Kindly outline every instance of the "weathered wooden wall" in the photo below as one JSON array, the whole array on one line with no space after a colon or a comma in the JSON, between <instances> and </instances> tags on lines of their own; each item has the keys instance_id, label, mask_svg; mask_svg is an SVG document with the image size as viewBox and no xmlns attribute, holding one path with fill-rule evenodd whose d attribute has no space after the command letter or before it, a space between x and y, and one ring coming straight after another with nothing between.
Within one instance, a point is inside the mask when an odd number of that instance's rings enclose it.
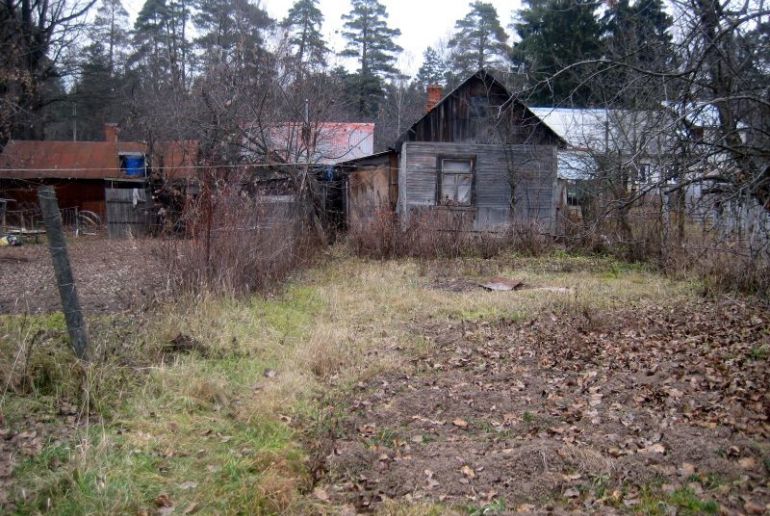
<instances>
[{"instance_id":1,"label":"weathered wooden wall","mask_svg":"<svg viewBox=\"0 0 770 516\"><path fill-rule=\"evenodd\" d=\"M104 187L106 210L106 220L109 238L120 238L128 236L141 236L147 234L148 228L148 206L149 194L139 184L140 188L122 188ZM134 190L140 190L141 193L135 194ZM137 198L135 203L135 195Z\"/></svg>"},{"instance_id":2,"label":"weathered wooden wall","mask_svg":"<svg viewBox=\"0 0 770 516\"><path fill-rule=\"evenodd\" d=\"M375 217L395 210L398 193L398 156L394 151L375 156L370 159L360 160L345 166L346 176L346 211L348 228L359 229L373 221Z\"/></svg>"},{"instance_id":3,"label":"weathered wooden wall","mask_svg":"<svg viewBox=\"0 0 770 516\"><path fill-rule=\"evenodd\" d=\"M55 186L58 203L61 208L77 208L82 211L87 210L92 211L103 218L105 214L104 191L104 180L76 179L71 180L59 179L24 180L0 179L0 197L13 199L17 202L9 206L9 210L14 210L37 207L37 186L46 184Z\"/></svg>"},{"instance_id":4,"label":"weathered wooden wall","mask_svg":"<svg viewBox=\"0 0 770 516\"><path fill-rule=\"evenodd\" d=\"M535 222L551 232L554 228L557 199L556 183L557 179L556 146L506 145L493 145L462 143L411 142L404 144L401 150L401 163L399 173L399 187L398 210L402 217L408 217L413 210L427 209L457 212L464 219L473 218L473 230L499 230L513 223ZM437 207L437 191L438 159L439 155L458 155L475 157L475 169L471 207Z\"/></svg>"},{"instance_id":5,"label":"weathered wooden wall","mask_svg":"<svg viewBox=\"0 0 770 516\"><path fill-rule=\"evenodd\" d=\"M348 179L348 224L350 228L355 229L365 226L374 217L383 210L390 210L389 185L389 166L384 164L371 169L355 171L349 174Z\"/></svg>"}]
</instances>

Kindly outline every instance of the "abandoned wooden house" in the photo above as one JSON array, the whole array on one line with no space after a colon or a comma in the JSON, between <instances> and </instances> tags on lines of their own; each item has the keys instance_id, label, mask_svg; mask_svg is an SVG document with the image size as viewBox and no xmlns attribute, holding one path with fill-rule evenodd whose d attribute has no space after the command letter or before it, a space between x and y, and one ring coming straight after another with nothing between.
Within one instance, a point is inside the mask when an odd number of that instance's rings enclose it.
<instances>
[{"instance_id":1,"label":"abandoned wooden house","mask_svg":"<svg viewBox=\"0 0 770 516\"><path fill-rule=\"evenodd\" d=\"M564 145L564 141L491 75L482 70L468 78L443 98L439 87L430 87L425 115L415 123L386 151L341 163L337 166L346 177L346 217L349 228L362 227L384 213L396 213L403 222L417 212L429 212L443 226L472 231L501 231L515 223L535 223L547 231L555 230L559 200L557 183L557 148Z\"/></svg>"}]
</instances>

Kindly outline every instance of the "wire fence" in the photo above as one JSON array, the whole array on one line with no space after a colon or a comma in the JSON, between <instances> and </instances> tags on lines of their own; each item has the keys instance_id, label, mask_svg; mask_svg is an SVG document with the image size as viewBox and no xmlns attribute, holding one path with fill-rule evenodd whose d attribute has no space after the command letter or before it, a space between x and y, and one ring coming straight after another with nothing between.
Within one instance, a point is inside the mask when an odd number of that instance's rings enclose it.
<instances>
[{"instance_id":1,"label":"wire fence","mask_svg":"<svg viewBox=\"0 0 770 516\"><path fill-rule=\"evenodd\" d=\"M37 237L45 233L45 228L42 214L39 208L25 208L23 209L5 209L0 215L0 234L11 234L23 237ZM90 234L95 234L101 230L103 225L101 218L96 213L86 210L82 210L78 207L68 207L59 209L64 232L75 237Z\"/></svg>"}]
</instances>

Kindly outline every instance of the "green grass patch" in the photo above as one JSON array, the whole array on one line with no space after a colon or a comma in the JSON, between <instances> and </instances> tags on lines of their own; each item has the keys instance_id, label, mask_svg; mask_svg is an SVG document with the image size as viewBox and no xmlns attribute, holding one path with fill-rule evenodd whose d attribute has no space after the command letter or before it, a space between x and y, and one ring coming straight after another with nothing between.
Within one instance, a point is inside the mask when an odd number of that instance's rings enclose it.
<instances>
[{"instance_id":1,"label":"green grass patch","mask_svg":"<svg viewBox=\"0 0 770 516\"><path fill-rule=\"evenodd\" d=\"M669 514L671 506L676 508L678 514L688 515L715 514L719 513L719 504L713 500L701 497L688 487L682 487L668 494L661 493L657 490L653 491L649 490L644 492L640 504L637 508L638 512L646 514L657 515Z\"/></svg>"}]
</instances>

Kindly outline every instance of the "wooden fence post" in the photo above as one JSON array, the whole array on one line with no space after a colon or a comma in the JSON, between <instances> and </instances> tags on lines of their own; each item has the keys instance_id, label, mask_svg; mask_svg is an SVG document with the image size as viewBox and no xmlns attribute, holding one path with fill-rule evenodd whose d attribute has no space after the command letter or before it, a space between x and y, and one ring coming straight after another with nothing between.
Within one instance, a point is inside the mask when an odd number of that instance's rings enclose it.
<instances>
[{"instance_id":1,"label":"wooden fence post","mask_svg":"<svg viewBox=\"0 0 770 516\"><path fill-rule=\"evenodd\" d=\"M38 200L41 209L54 270L72 348L79 359L86 359L88 350L88 337L69 260L62 222L55 191L52 186L41 186L38 190Z\"/></svg>"}]
</instances>

